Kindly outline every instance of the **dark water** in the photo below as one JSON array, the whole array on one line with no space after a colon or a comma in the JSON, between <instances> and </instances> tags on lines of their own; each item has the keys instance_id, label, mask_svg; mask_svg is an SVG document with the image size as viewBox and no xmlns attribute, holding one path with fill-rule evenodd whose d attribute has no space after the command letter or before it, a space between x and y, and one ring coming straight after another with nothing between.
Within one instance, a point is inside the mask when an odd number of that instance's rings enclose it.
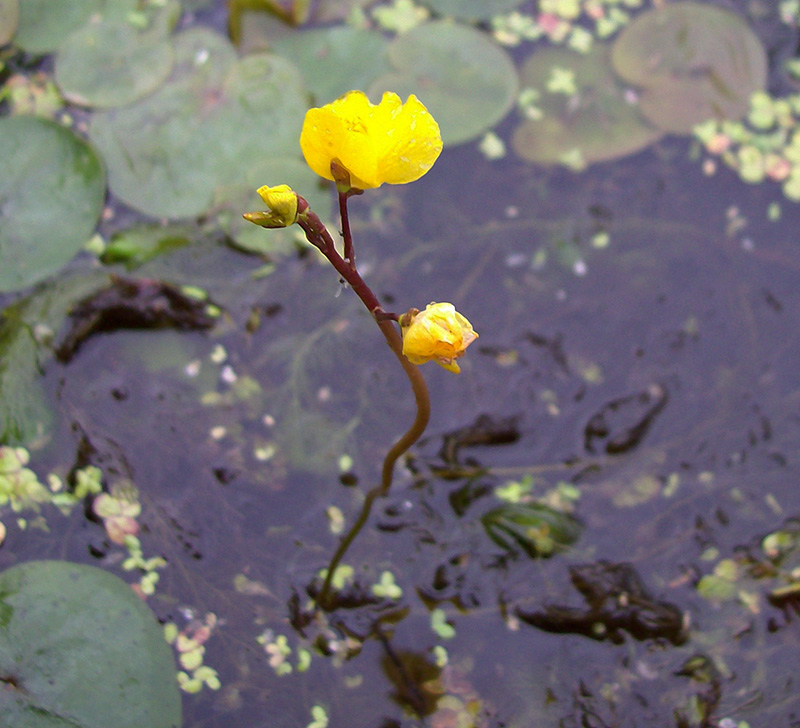
<instances>
[{"instance_id":1,"label":"dark water","mask_svg":"<svg viewBox=\"0 0 800 728\"><path fill-rule=\"evenodd\" d=\"M206 288L226 314L210 334L120 333L91 339L68 366L48 364L43 376L61 417L58 435L33 464L41 472L73 463L82 441L109 478L131 478L140 491L143 550L169 561L151 603L159 617L185 624L187 612L216 614L221 624L207 644L206 663L219 671L223 688L185 697L185 726L307 726L313 705L324 706L333 726L734 726L800 725L797 601L774 592L797 582L800 438L800 297L799 208L770 186L747 186L725 170L706 178L684 139L674 138L630 158L575 173L537 168L512 158L488 163L472 145L445 151L429 175L412 186L371 192L351 202L357 251L366 278L389 307L400 311L435 300L453 301L480 332L457 377L425 365L434 413L426 436L396 474L395 484L345 558L364 594L390 570L403 597L343 606L300 630L293 598L303 610L309 585L337 547L325 510L335 505L351 523L388 447L414 416L403 375L359 301L308 254L281 260L269 276L253 281L254 259L220 246L194 246L154 265L159 276L173 272ZM480 518L500 503L493 489L527 478L537 499L574 490L574 515L583 526L577 542L547 559L505 551L487 537ZM114 564L120 549L106 541L101 527L76 511L67 521L51 520L52 533L5 545L0 561L55 557ZM309 671L278 677L257 636L285 634L293 652L321 635L340 655L313 654ZM607 596L600 608L579 591L569 569L589 564L609 565L597 585ZM726 558L736 564L733 585L722 600L709 599L697 585ZM655 630L635 639L630 614L668 617L678 612L681 638ZM430 627L432 609L443 608L455 634L447 640ZM779 557L764 551L763 537L785 528L787 546ZM236 574L261 585L247 594L233 588ZM548 613L553 632L519 618ZM578 624L606 624L594 637L574 633ZM766 207L780 200L782 217L769 223ZM598 231L609 233L607 248L591 244ZM447 649L448 667L437 667L438 645ZM211 361L216 345L225 347L225 363ZM345 453L348 476L343 486L339 458ZM188 362L200 362L197 376L185 373Z\"/></svg>"}]
</instances>

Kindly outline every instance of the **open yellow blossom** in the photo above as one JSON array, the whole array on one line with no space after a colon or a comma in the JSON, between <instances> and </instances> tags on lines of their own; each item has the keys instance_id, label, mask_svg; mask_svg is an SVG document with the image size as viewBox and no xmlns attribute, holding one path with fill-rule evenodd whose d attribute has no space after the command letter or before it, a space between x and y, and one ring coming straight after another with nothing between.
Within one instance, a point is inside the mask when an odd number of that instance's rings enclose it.
<instances>
[{"instance_id":1,"label":"open yellow blossom","mask_svg":"<svg viewBox=\"0 0 800 728\"><path fill-rule=\"evenodd\" d=\"M298 220L298 195L287 185L283 184L273 187L263 186L256 190L269 209L265 212L244 213L245 219L266 228L278 228L290 226Z\"/></svg>"},{"instance_id":2,"label":"open yellow blossom","mask_svg":"<svg viewBox=\"0 0 800 728\"><path fill-rule=\"evenodd\" d=\"M301 134L300 145L307 162L314 172L327 179L335 180L330 164L335 161L350 174L350 186L359 189L377 188L382 184L404 184L418 179L430 169L441 152L442 142L438 124L426 108L412 93L404 104L396 93L385 92L380 103L374 106L362 91L351 91L335 101L320 108L312 108L307 112Z\"/></svg>"},{"instance_id":3,"label":"open yellow blossom","mask_svg":"<svg viewBox=\"0 0 800 728\"><path fill-rule=\"evenodd\" d=\"M411 310L399 318L403 339L403 354L414 364L421 364L432 360L449 371L456 373L461 371L456 359L462 356L467 348L478 336L469 321L454 309L453 303L430 303L424 311Z\"/></svg>"}]
</instances>

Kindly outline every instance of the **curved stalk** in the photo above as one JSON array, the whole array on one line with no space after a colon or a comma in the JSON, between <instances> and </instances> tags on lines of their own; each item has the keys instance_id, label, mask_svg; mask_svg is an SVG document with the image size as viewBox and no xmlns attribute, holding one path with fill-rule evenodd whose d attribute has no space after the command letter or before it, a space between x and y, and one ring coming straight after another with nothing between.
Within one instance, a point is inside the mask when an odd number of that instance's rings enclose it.
<instances>
[{"instance_id":1,"label":"curved stalk","mask_svg":"<svg viewBox=\"0 0 800 728\"><path fill-rule=\"evenodd\" d=\"M430 399L426 383L419 369L407 359L402 350L402 339L396 325L396 316L384 312L376 296L357 271L347 208L348 193L339 191L339 204L342 222L345 258L339 254L329 233L317 216L308 209L298 221L310 242L320 249L340 275L351 287L374 317L389 346L399 361L411 385L416 405L416 414L412 425L390 448L383 461L380 484L368 491L358 517L349 531L342 539L329 564L324 581L316 601L323 609L329 607L329 595L334 574L344 555L369 518L374 501L379 496L387 495L391 486L396 462L419 438L426 428L430 417Z\"/></svg>"}]
</instances>

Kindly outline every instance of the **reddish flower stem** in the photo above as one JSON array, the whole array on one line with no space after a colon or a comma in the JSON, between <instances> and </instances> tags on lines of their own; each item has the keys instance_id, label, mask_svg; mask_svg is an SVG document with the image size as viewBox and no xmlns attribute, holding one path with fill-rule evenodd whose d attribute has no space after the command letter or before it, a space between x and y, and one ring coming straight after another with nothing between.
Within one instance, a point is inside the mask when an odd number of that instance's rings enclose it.
<instances>
[{"instance_id":1,"label":"reddish flower stem","mask_svg":"<svg viewBox=\"0 0 800 728\"><path fill-rule=\"evenodd\" d=\"M349 264L352 269L355 270L355 254L352 239L347 204L349 192L338 191L338 199L341 223L342 223L342 234L344 245L344 258Z\"/></svg>"},{"instance_id":2,"label":"reddish flower stem","mask_svg":"<svg viewBox=\"0 0 800 728\"><path fill-rule=\"evenodd\" d=\"M345 257L341 256L336 249L333 239L317 215L307 208L307 204L303 199L305 209L299 217L298 223L304 231L308 240L319 249L358 296L373 316L385 339L401 365L411 385L416 404L416 414L412 425L390 448L383 461L380 484L368 491L358 517L349 531L342 539L330 562L323 584L316 600L317 604L326 610L330 605L329 595L334 574L345 553L368 519L375 499L388 494L397 460L418 440L426 428L430 417L430 400L426 383L419 369L406 358L402 350L402 339L395 324L398 316L384 311L375 295L357 271L347 208L348 192L339 192L339 204L342 222Z\"/></svg>"}]
</instances>

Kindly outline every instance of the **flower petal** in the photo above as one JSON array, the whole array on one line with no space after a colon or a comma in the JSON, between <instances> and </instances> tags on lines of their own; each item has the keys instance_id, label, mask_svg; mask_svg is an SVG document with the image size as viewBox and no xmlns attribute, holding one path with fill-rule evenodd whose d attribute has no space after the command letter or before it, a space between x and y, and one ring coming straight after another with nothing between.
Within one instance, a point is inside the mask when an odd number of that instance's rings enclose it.
<instances>
[{"instance_id":1,"label":"flower petal","mask_svg":"<svg viewBox=\"0 0 800 728\"><path fill-rule=\"evenodd\" d=\"M330 104L309 111L306 116L300 138L301 148L308 164L319 175L327 179L333 179L330 166L334 159L350 173L352 186L359 189L375 188L384 183L401 184L416 180L428 171L441 151L442 145L438 126L425 107L412 94L404 105L393 92L386 92L379 105L373 105L362 91L351 91Z\"/></svg>"},{"instance_id":2,"label":"flower petal","mask_svg":"<svg viewBox=\"0 0 800 728\"><path fill-rule=\"evenodd\" d=\"M442 151L442 142L438 125L425 106L412 94L405 104L395 110L392 115L393 126L382 136L382 147L378 154L380 164L378 174L383 181L390 184L403 184L414 181L424 175L432 166ZM387 100L385 93L381 106Z\"/></svg>"}]
</instances>

